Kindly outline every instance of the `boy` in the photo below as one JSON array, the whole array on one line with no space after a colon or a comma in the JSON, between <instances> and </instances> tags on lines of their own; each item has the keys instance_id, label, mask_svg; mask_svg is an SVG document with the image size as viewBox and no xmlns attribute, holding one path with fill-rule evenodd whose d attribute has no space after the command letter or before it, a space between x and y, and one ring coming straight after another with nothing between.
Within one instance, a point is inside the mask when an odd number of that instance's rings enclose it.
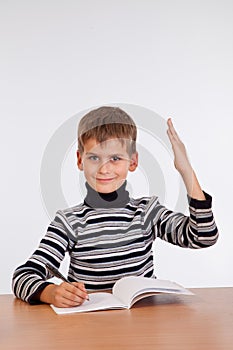
<instances>
[{"instance_id":1,"label":"boy","mask_svg":"<svg viewBox=\"0 0 233 350\"><path fill-rule=\"evenodd\" d=\"M101 107L86 114L80 121L78 131L78 140L77 163L79 170L83 171L86 179L87 194L82 204L57 212L38 248L26 263L15 270L13 278L13 289L16 296L32 304L40 302L49 303L59 307L70 307L80 305L88 298L87 290L103 290L110 289L119 278L130 275L154 277L152 243L158 237L178 246L192 248L202 248L210 246L217 241L218 233L211 209L211 198L208 194L203 192L188 159L185 148L174 129L171 119L168 119L168 134L174 153L174 162L176 169L180 172L186 187L189 199L190 216L172 212L160 204L156 196L134 199L129 197L129 193L126 189L126 180L128 171L134 172L138 164L138 155L136 149L137 128L134 122L130 116L119 108L111 107ZM70 264L68 276L70 283L64 282L58 285L45 281L51 277L45 265L48 262L58 269L67 251L70 255Z\"/></svg>"}]
</instances>

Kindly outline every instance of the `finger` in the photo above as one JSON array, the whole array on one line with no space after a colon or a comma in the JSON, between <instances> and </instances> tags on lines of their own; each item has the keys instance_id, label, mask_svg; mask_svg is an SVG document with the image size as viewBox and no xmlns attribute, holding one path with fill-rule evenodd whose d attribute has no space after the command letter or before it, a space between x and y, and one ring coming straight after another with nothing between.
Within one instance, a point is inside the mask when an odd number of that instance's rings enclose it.
<instances>
[{"instance_id":1,"label":"finger","mask_svg":"<svg viewBox=\"0 0 233 350\"><path fill-rule=\"evenodd\" d=\"M167 132L170 139L173 138L177 140L177 141L180 140L180 139L176 131L172 122L172 119L170 118L167 120L168 130Z\"/></svg>"},{"instance_id":2,"label":"finger","mask_svg":"<svg viewBox=\"0 0 233 350\"><path fill-rule=\"evenodd\" d=\"M85 286L84 283L80 282L74 282L73 284L85 293L85 299L88 300L89 300L89 296Z\"/></svg>"},{"instance_id":3,"label":"finger","mask_svg":"<svg viewBox=\"0 0 233 350\"><path fill-rule=\"evenodd\" d=\"M75 282L71 283L67 283L65 287L67 293L70 293L71 300L73 300L73 298L77 298L74 300L79 300L80 298L84 300L88 299L88 295L84 285L83 283Z\"/></svg>"},{"instance_id":4,"label":"finger","mask_svg":"<svg viewBox=\"0 0 233 350\"><path fill-rule=\"evenodd\" d=\"M86 292L86 289L84 283L80 282L72 282L72 286L73 285L78 288Z\"/></svg>"},{"instance_id":5,"label":"finger","mask_svg":"<svg viewBox=\"0 0 233 350\"><path fill-rule=\"evenodd\" d=\"M83 304L83 302L87 299L83 299L83 298L68 291L66 291L56 300L60 303L58 304L63 304L62 308L63 307L70 307L77 306Z\"/></svg>"},{"instance_id":6,"label":"finger","mask_svg":"<svg viewBox=\"0 0 233 350\"><path fill-rule=\"evenodd\" d=\"M86 289L84 283L80 282L73 282L72 285L73 285L84 293L81 294L83 296L81 297L88 299L88 294ZM80 295L80 291L79 294Z\"/></svg>"},{"instance_id":7,"label":"finger","mask_svg":"<svg viewBox=\"0 0 233 350\"><path fill-rule=\"evenodd\" d=\"M169 129L168 130L172 133L170 134L176 135L177 134L173 124L172 121L172 120L170 117L167 121L168 127Z\"/></svg>"},{"instance_id":8,"label":"finger","mask_svg":"<svg viewBox=\"0 0 233 350\"><path fill-rule=\"evenodd\" d=\"M60 299L59 307L75 307L79 306L83 303L83 299L81 299L77 301L74 301L66 298L64 297L66 296L62 297L61 301Z\"/></svg>"},{"instance_id":9,"label":"finger","mask_svg":"<svg viewBox=\"0 0 233 350\"><path fill-rule=\"evenodd\" d=\"M173 132L172 131L170 127L167 129L167 134L171 143L173 144L177 139Z\"/></svg>"}]
</instances>

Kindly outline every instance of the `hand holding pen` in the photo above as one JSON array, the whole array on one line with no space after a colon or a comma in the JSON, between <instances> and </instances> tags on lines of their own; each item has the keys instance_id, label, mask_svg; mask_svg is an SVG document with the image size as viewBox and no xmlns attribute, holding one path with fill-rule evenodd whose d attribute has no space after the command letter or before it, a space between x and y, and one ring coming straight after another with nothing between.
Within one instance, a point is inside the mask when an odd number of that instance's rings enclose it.
<instances>
[{"instance_id":1,"label":"hand holding pen","mask_svg":"<svg viewBox=\"0 0 233 350\"><path fill-rule=\"evenodd\" d=\"M64 281L60 285L52 284L47 285L42 291L40 295L40 301L51 304L58 307L72 307L81 305L84 301L89 299L87 292L83 283L81 282L69 282L59 271L49 264L46 264L46 268L49 270L52 275Z\"/></svg>"}]
</instances>

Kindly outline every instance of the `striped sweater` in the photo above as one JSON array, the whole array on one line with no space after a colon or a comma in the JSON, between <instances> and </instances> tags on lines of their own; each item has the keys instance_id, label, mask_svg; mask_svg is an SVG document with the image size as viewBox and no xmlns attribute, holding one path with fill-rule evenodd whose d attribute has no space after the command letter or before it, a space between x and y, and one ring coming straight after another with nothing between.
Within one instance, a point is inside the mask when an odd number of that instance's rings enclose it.
<instances>
[{"instance_id":1,"label":"striped sweater","mask_svg":"<svg viewBox=\"0 0 233 350\"><path fill-rule=\"evenodd\" d=\"M126 205L120 208L93 208L85 203L57 212L38 248L32 255L27 262L16 269L13 276L13 290L16 296L30 303L37 302L34 296L51 282L46 281L51 277L45 266L46 261L58 269L67 251L70 256L70 263L68 275L69 281L79 281L84 282L87 290L103 290L110 289L117 280L124 276L132 275L150 277L154 276L153 253L152 245L155 239L159 238L175 245L188 248L204 248L212 245L217 241L218 232L211 208L212 197L205 193L206 200L200 201L189 197L189 217L169 210L159 203L158 198L155 196L136 199L130 198Z\"/></svg>"}]
</instances>

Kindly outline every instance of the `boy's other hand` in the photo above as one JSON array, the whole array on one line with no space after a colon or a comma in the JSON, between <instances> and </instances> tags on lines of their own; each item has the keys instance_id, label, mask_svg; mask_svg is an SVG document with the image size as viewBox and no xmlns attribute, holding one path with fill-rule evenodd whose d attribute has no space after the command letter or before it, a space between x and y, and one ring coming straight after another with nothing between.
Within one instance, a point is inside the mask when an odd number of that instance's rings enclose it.
<instances>
[{"instance_id":1,"label":"boy's other hand","mask_svg":"<svg viewBox=\"0 0 233 350\"><path fill-rule=\"evenodd\" d=\"M85 300L88 300L88 296L87 292L83 283L79 282L73 282L71 283L63 282L59 285L51 284L46 287L45 288L42 292L40 296L40 301L47 303L52 304L57 307L73 307L81 305Z\"/></svg>"}]
</instances>

